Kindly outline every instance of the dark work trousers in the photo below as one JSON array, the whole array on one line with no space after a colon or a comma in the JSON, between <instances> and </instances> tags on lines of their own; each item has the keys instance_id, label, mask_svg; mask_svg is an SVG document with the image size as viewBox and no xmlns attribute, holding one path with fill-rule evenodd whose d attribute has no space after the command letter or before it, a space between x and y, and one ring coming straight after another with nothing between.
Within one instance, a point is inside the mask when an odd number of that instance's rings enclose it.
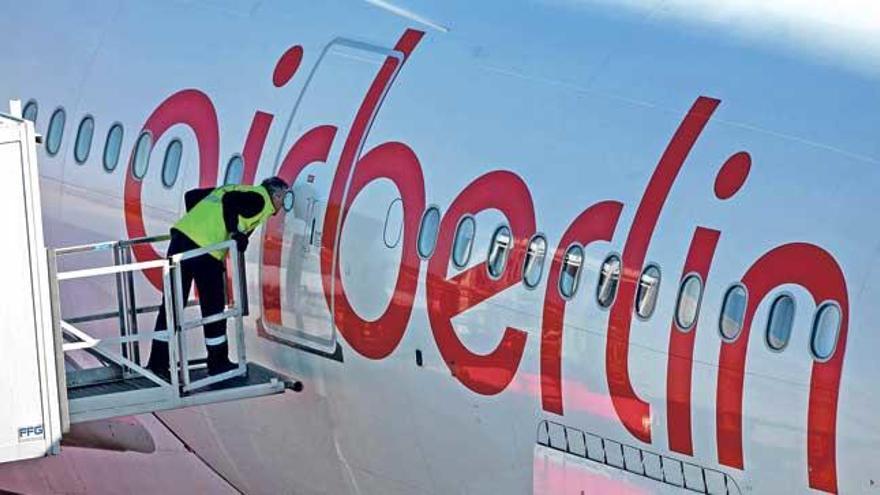
<instances>
[{"instance_id":1,"label":"dark work trousers","mask_svg":"<svg viewBox=\"0 0 880 495\"><path fill-rule=\"evenodd\" d=\"M188 300L193 280L197 286L202 316L206 317L222 312L225 308L225 283L226 275L224 263L208 254L183 261L181 265L182 287L185 294L184 301ZM226 320L221 320L204 326L205 341L208 352L208 370L213 374L225 371L230 367L228 356L228 344L226 336ZM152 343L148 366L152 371L167 373L169 369L168 339L155 338ZM188 237L176 229L172 229L170 242L167 253L167 257L200 247ZM155 331L166 330L166 318L164 295L155 325Z\"/></svg>"}]
</instances>

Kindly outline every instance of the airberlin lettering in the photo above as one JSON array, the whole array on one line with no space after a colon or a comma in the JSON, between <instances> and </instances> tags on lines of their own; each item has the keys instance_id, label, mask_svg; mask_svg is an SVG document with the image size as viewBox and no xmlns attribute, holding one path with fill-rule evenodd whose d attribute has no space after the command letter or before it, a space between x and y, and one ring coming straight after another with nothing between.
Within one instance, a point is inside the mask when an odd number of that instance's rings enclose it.
<instances>
[{"instance_id":1,"label":"airberlin lettering","mask_svg":"<svg viewBox=\"0 0 880 495\"><path fill-rule=\"evenodd\" d=\"M387 142L360 154L366 135L395 77L417 47L425 33L407 29L394 48L403 58L389 57L374 78L351 125L331 184L323 228L320 262L324 294L338 330L353 350L370 359L384 359L396 349L409 323L422 262L416 251L419 223L426 206L425 180L417 154L404 142ZM438 350L453 376L464 386L478 394L491 395L502 393L518 373L528 335L522 328L503 328L498 346L487 354L473 353L459 338L451 319L521 282L520 273L529 239L536 233L535 210L528 185L513 172L500 170L483 174L465 187L452 202L441 220L436 249L427 266L426 289L428 318ZM719 463L744 470L742 414L746 356L752 320L759 304L776 286L798 284L809 292L817 304L834 300L841 308L842 320L838 344L830 359L812 364L807 432L809 486L829 492L837 492L836 425L839 386L846 344L849 309L845 276L832 255L818 246L796 241L767 251L747 270L740 281L748 292L745 322L739 339L720 343L716 421L716 438ZM614 408L623 426L638 440L651 444L651 405L639 397L629 374L629 336L638 281L661 211L689 154L721 101L700 96L685 116L660 159L637 208L624 245L618 293L608 320L605 356L607 381ZM373 321L362 318L351 304L341 279L337 243L354 199L368 184L380 179L392 181L398 189L403 207L403 250L393 298L383 314ZM582 210L565 231L551 257L540 335L541 403L546 412L564 415L562 352L566 301L557 290L564 253L572 245L612 240L624 204L606 199ZM153 135L154 142L174 124L187 125L196 135L199 154L199 187L216 186L218 175L219 125L212 99L197 89L187 89L170 96L153 111L142 128ZM489 209L500 211L508 220L513 238L510 260L500 279L489 278L485 262L449 278L447 273L456 225L461 217ZM684 333L671 323L666 391L670 450L693 456L691 421L691 387L696 327ZM264 229L262 279L263 316L268 323L281 324L281 294L280 271L284 216L273 217ZM325 163L339 131L334 125L319 125L307 131L289 148L276 173L293 184L307 165ZM697 274L705 281L710 275L715 250L724 233L705 227L696 227L681 276ZM274 116L257 110L243 147L244 181L252 184ZM731 199L747 181L752 157L742 151L732 154L718 172L713 191L719 200ZM145 236L140 182L132 175L133 152L125 182L125 220L129 237ZM303 56L303 48L295 45L280 57L271 79L280 88L294 78ZM136 246L135 256L142 261L160 257L151 247ZM159 288L159 274L149 273L148 279Z\"/></svg>"}]
</instances>

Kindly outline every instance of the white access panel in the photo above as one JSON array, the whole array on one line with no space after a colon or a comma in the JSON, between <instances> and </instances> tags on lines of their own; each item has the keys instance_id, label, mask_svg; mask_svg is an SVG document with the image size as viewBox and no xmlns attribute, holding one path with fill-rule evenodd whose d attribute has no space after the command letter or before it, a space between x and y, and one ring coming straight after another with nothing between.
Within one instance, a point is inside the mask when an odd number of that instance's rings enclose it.
<instances>
[{"instance_id":1,"label":"white access panel","mask_svg":"<svg viewBox=\"0 0 880 495\"><path fill-rule=\"evenodd\" d=\"M0 463L57 453L62 432L56 356L45 249L42 228L34 128L30 122L0 114L0 206L2 210L3 230L0 246L0 357Z\"/></svg>"}]
</instances>

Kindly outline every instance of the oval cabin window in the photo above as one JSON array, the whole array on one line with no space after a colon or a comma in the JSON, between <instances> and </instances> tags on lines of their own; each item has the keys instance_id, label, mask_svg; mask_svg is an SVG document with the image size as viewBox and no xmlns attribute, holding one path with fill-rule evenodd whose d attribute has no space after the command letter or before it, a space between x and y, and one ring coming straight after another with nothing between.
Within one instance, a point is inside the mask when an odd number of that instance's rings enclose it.
<instances>
[{"instance_id":1,"label":"oval cabin window","mask_svg":"<svg viewBox=\"0 0 880 495\"><path fill-rule=\"evenodd\" d=\"M821 361L828 360L833 354L835 350L842 321L840 307L830 302L822 305L817 309L814 321L811 342L811 349L815 358Z\"/></svg>"},{"instance_id":2,"label":"oval cabin window","mask_svg":"<svg viewBox=\"0 0 880 495\"><path fill-rule=\"evenodd\" d=\"M475 221L473 217L468 216L461 219L456 230L453 246L453 251L452 255L453 263L459 269L466 267L470 259L476 228Z\"/></svg>"},{"instance_id":3,"label":"oval cabin window","mask_svg":"<svg viewBox=\"0 0 880 495\"><path fill-rule=\"evenodd\" d=\"M440 210L436 207L432 206L427 209L424 214L421 221L417 246L418 253L422 258L427 259L432 254L436 244L440 220Z\"/></svg>"},{"instance_id":4,"label":"oval cabin window","mask_svg":"<svg viewBox=\"0 0 880 495\"><path fill-rule=\"evenodd\" d=\"M30 121L35 124L38 116L38 103L34 100L29 100L25 106L22 112L22 118Z\"/></svg>"},{"instance_id":5,"label":"oval cabin window","mask_svg":"<svg viewBox=\"0 0 880 495\"><path fill-rule=\"evenodd\" d=\"M611 306L616 296L620 276L621 264L620 258L616 255L610 255L604 261L600 270L596 296L598 305L603 308L607 308Z\"/></svg>"},{"instance_id":6,"label":"oval cabin window","mask_svg":"<svg viewBox=\"0 0 880 495\"><path fill-rule=\"evenodd\" d=\"M584 249L579 245L574 245L569 247L564 256L562 264L559 282L559 289L562 296L567 299L572 298L578 289L581 270L584 260Z\"/></svg>"},{"instance_id":7,"label":"oval cabin window","mask_svg":"<svg viewBox=\"0 0 880 495\"><path fill-rule=\"evenodd\" d=\"M292 211L295 204L295 196L293 190L288 190L285 194L283 200L283 207L284 211L288 213Z\"/></svg>"},{"instance_id":8,"label":"oval cabin window","mask_svg":"<svg viewBox=\"0 0 880 495\"><path fill-rule=\"evenodd\" d=\"M224 177L224 185L236 185L241 183L243 176L243 158L239 155L235 155L229 160Z\"/></svg>"},{"instance_id":9,"label":"oval cabin window","mask_svg":"<svg viewBox=\"0 0 880 495\"><path fill-rule=\"evenodd\" d=\"M397 247L400 242L402 235L404 218L403 203L400 197L393 199L386 210L386 215L383 227L383 242L386 247L390 249Z\"/></svg>"},{"instance_id":10,"label":"oval cabin window","mask_svg":"<svg viewBox=\"0 0 880 495\"><path fill-rule=\"evenodd\" d=\"M702 295L702 281L699 276L693 274L686 277L682 283L679 294L676 313L676 322L679 329L686 331L690 330L693 326L697 319Z\"/></svg>"},{"instance_id":11,"label":"oval cabin window","mask_svg":"<svg viewBox=\"0 0 880 495\"><path fill-rule=\"evenodd\" d=\"M509 254L512 240L510 230L507 226L500 226L495 232L491 241L489 253L487 259L487 269L490 276L494 278L499 278L504 272Z\"/></svg>"},{"instance_id":12,"label":"oval cabin window","mask_svg":"<svg viewBox=\"0 0 880 495\"><path fill-rule=\"evenodd\" d=\"M174 139L169 144L166 150L163 162L162 175L162 183L167 188L172 188L176 181L179 173L182 156L183 148L182 142L178 139Z\"/></svg>"},{"instance_id":13,"label":"oval cabin window","mask_svg":"<svg viewBox=\"0 0 880 495\"><path fill-rule=\"evenodd\" d=\"M547 242L543 236L537 234L530 242L527 251L523 271L523 281L527 288L534 288L539 284L542 277L544 264L546 256Z\"/></svg>"},{"instance_id":14,"label":"oval cabin window","mask_svg":"<svg viewBox=\"0 0 880 495\"><path fill-rule=\"evenodd\" d=\"M123 126L117 123L112 125L108 132L104 148L103 163L104 169L108 172L112 172L117 166L119 161L123 136Z\"/></svg>"},{"instance_id":15,"label":"oval cabin window","mask_svg":"<svg viewBox=\"0 0 880 495\"><path fill-rule=\"evenodd\" d=\"M778 351L784 349L788 343L791 333L794 319L795 305L794 299L788 295L781 295L774 300L771 308L768 320L766 340L771 349Z\"/></svg>"},{"instance_id":16,"label":"oval cabin window","mask_svg":"<svg viewBox=\"0 0 880 495\"><path fill-rule=\"evenodd\" d=\"M66 114L63 108L59 108L51 115L46 138L46 152L51 156L57 155L61 147L63 137L64 127L66 119Z\"/></svg>"},{"instance_id":17,"label":"oval cabin window","mask_svg":"<svg viewBox=\"0 0 880 495\"><path fill-rule=\"evenodd\" d=\"M643 271L639 279L636 300L636 310L637 316L643 319L648 319L653 314L656 304L658 296L661 277L660 269L655 265L648 265Z\"/></svg>"},{"instance_id":18,"label":"oval cabin window","mask_svg":"<svg viewBox=\"0 0 880 495\"><path fill-rule=\"evenodd\" d=\"M77 133L74 149L74 155L75 161L79 164L84 164L87 160L90 153L94 130L94 119L90 116L86 116L80 123Z\"/></svg>"},{"instance_id":19,"label":"oval cabin window","mask_svg":"<svg viewBox=\"0 0 880 495\"><path fill-rule=\"evenodd\" d=\"M745 289L742 285L735 285L728 290L724 297L719 325L722 338L727 341L734 341L739 335L743 327L746 308L747 297L747 293Z\"/></svg>"},{"instance_id":20,"label":"oval cabin window","mask_svg":"<svg viewBox=\"0 0 880 495\"><path fill-rule=\"evenodd\" d=\"M152 137L150 133L145 130L139 137L135 145L134 160L132 171L133 176L137 179L143 179L147 173L152 149Z\"/></svg>"}]
</instances>

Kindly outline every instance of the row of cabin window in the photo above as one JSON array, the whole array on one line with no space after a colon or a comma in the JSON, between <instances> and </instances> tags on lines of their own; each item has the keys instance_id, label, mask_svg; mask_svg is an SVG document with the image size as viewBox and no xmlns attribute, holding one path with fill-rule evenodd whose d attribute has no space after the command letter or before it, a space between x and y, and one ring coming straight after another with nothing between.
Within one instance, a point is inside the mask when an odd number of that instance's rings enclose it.
<instances>
[{"instance_id":1,"label":"row of cabin window","mask_svg":"<svg viewBox=\"0 0 880 495\"><path fill-rule=\"evenodd\" d=\"M841 323L841 309L835 302L830 301L819 305L814 314L810 347L814 359L824 361L830 359L835 350ZM781 351L787 346L793 326L795 305L794 298L788 294L780 294L772 303L766 329L765 341L772 350ZM689 332L696 324L703 295L703 280L698 274L692 273L684 277L679 288L675 313L675 322L678 331ZM721 337L727 342L733 342L740 336L747 310L747 290L743 285L737 284L728 289L725 295L718 324ZM648 264L640 275L636 296L635 313L642 320L648 320L655 311L662 272L657 264ZM567 248L563 257L558 289L562 297L568 300L574 297L578 289L581 271L585 257L583 246L573 244ZM599 307L611 308L617 294L622 264L619 256L613 253L605 259L601 267L595 296ZM542 278L547 249L546 237L537 233L529 242L521 278L528 289L536 288ZM477 225L473 216L467 215L460 219L454 235L451 257L454 267L461 269L467 266L471 257ZM512 242L511 231L507 225L497 227L492 237L487 255L487 271L491 278L498 279L504 273ZM424 259L430 258L436 244L441 216L438 207L432 206L426 210L421 222L417 246L419 255Z\"/></svg>"},{"instance_id":2,"label":"row of cabin window","mask_svg":"<svg viewBox=\"0 0 880 495\"><path fill-rule=\"evenodd\" d=\"M91 150L95 127L94 116L86 115L79 123L74 146L74 160L82 166L88 160ZM162 184L168 188L173 187L178 177L183 151L183 143L178 139L174 139L166 146L162 172ZM122 124L117 122L110 127L105 140L103 156L103 166L105 171L112 173L119 163L124 130ZM66 119L66 113L63 107L59 107L52 113L46 133L45 147L48 154L53 157L58 154L62 144ZM146 175L153 146L152 135L147 131L143 131L135 143L135 156L131 174L140 181ZM244 162L240 155L236 154L228 161L223 184L240 184L242 179ZM22 116L36 125L38 116L38 103L34 100L30 100L23 109Z\"/></svg>"},{"instance_id":3,"label":"row of cabin window","mask_svg":"<svg viewBox=\"0 0 880 495\"><path fill-rule=\"evenodd\" d=\"M829 359L835 350L841 322L841 311L835 302L819 305L814 316L811 349L815 358L823 361ZM791 333L794 316L795 301L788 293L777 297L772 304L766 332L766 343L772 350L780 351L786 347ZM723 339L729 342L735 341L741 332L746 309L747 293L742 284L730 287L725 296L719 321L719 330ZM696 322L702 297L703 287L702 279L697 274L689 274L682 282L677 300L675 318L679 331L690 331ZM647 320L655 311L661 276L659 265L648 265L641 273L637 290L635 312L640 319ZM573 243L564 254L558 289L563 298L570 299L577 293L584 256L583 247ZM531 289L536 288L542 278L547 249L547 239L539 233L529 241L522 276L524 285ZM504 273L511 248L512 236L508 226L502 224L493 235L487 257L487 269L490 276L497 279ZM597 303L604 308L610 308L616 295L621 266L620 257L611 254L602 264L596 294ZM452 260L457 269L466 267L472 254L476 225L473 216L465 216L459 221L453 243ZM436 244L440 220L439 208L431 206L422 218L417 248L421 257L429 258ZM114 123L108 131L104 147L103 164L107 172L114 171L119 161L124 130L120 123ZM94 131L94 118L88 114L79 123L73 155L77 163L84 164L89 157ZM163 184L170 189L176 181L182 156L182 141L173 138L166 149L162 174ZM143 131L136 142L132 175L140 180L146 175L153 146L151 133ZM46 138L46 150L52 157L60 151L66 117L64 109L60 107L51 115ZM243 171L243 159L235 154L227 165L223 184L237 184L241 182ZM23 109L23 117L36 124L38 115L37 101L30 100Z\"/></svg>"}]
</instances>

